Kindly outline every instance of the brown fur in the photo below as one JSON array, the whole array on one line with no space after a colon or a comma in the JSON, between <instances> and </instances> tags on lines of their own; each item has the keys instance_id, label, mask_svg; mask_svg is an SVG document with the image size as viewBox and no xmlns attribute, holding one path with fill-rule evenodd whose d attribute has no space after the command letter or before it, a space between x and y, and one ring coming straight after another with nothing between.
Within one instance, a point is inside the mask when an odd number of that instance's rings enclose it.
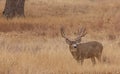
<instances>
[{"instance_id":1,"label":"brown fur","mask_svg":"<svg viewBox=\"0 0 120 74\"><path fill-rule=\"evenodd\" d=\"M79 62L80 60L81 64L83 64L84 59L88 59L91 58L92 63L95 64L96 63L95 58L95 56L98 60L99 61L101 62L101 58L103 47L104 46L100 43L95 41L91 41L91 42L76 44L78 45L75 47L71 46L74 44L71 44L76 42L71 42L70 46L69 44L70 51L74 58Z\"/></svg>"}]
</instances>

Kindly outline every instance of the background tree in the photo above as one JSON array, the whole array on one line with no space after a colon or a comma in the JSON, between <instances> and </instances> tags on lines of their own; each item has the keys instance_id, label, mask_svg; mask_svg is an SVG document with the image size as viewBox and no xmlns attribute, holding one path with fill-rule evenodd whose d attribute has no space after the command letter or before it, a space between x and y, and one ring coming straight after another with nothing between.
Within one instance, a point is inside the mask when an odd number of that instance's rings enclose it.
<instances>
[{"instance_id":1,"label":"background tree","mask_svg":"<svg viewBox=\"0 0 120 74\"><path fill-rule=\"evenodd\" d=\"M18 16L18 17L23 16L21 17L25 16L24 13L25 0L6 0L5 9L4 7L3 15L8 18L12 18Z\"/></svg>"}]
</instances>

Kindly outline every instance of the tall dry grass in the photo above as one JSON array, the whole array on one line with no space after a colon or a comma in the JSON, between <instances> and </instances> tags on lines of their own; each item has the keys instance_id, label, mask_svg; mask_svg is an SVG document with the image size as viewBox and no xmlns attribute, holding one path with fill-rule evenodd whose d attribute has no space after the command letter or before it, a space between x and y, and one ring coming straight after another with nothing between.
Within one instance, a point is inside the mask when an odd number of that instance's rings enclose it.
<instances>
[{"instance_id":1,"label":"tall dry grass","mask_svg":"<svg viewBox=\"0 0 120 74\"><path fill-rule=\"evenodd\" d=\"M55 39L43 38L34 36L28 37L24 35L13 36L9 35L4 36L2 35L0 39L0 50L1 48L0 57L0 67L1 65L0 72L2 74L68 74L66 73L73 74L112 74L119 74L120 72L119 62L120 62L119 58L120 54L119 45L118 47L117 41L111 42L113 41L103 40L97 40L100 41L104 45L104 49L102 57L102 62L100 65L98 62L96 66L92 66L92 63L90 59L86 60L85 61L83 66L82 66L76 62L77 61L73 59L72 55L71 55L67 45L64 40L60 37L54 38ZM85 40L84 38L84 42L92 40L96 40L88 37L87 36Z\"/></svg>"},{"instance_id":2,"label":"tall dry grass","mask_svg":"<svg viewBox=\"0 0 120 74\"><path fill-rule=\"evenodd\" d=\"M2 12L4 7L5 2L4 0L0 0L0 74L120 74L120 64L119 66L120 59L119 61L120 52L119 47L120 49L120 40L119 36L120 36L119 18L120 14L119 15L120 9L120 2L119 0L113 1L115 0L60 0L35 0L37 1L31 0L26 0L25 12L26 16L25 18L21 18L15 17L17 18L7 20L2 16ZM97 65L93 67L90 60L85 60L85 62L83 66L82 66L75 61L69 51L69 49L67 45L64 40L61 37L59 29L63 26L65 27L65 31L68 37L72 39L76 36L77 29L82 26L86 26L88 34L82 39L82 42L86 42L94 40L101 42L104 46L104 48L102 58L102 63Z\"/></svg>"}]
</instances>

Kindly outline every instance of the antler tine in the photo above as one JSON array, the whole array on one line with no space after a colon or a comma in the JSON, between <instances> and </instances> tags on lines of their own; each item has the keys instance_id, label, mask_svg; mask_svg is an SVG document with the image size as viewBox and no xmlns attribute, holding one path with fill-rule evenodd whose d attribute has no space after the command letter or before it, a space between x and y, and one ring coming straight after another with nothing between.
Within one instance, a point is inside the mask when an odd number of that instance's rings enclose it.
<instances>
[{"instance_id":1,"label":"antler tine","mask_svg":"<svg viewBox=\"0 0 120 74\"><path fill-rule=\"evenodd\" d=\"M81 35L81 37L83 37L87 34L86 29L87 28L83 28Z\"/></svg>"},{"instance_id":2,"label":"antler tine","mask_svg":"<svg viewBox=\"0 0 120 74\"><path fill-rule=\"evenodd\" d=\"M86 29L85 27L82 27L79 32L78 35L79 33L79 37L83 37L87 34Z\"/></svg>"},{"instance_id":3,"label":"antler tine","mask_svg":"<svg viewBox=\"0 0 120 74\"><path fill-rule=\"evenodd\" d=\"M83 29L83 28L82 26L79 30L78 28L78 34L81 34Z\"/></svg>"},{"instance_id":4,"label":"antler tine","mask_svg":"<svg viewBox=\"0 0 120 74\"><path fill-rule=\"evenodd\" d=\"M65 28L61 27L61 34L63 38L67 39L65 36L64 29Z\"/></svg>"}]
</instances>

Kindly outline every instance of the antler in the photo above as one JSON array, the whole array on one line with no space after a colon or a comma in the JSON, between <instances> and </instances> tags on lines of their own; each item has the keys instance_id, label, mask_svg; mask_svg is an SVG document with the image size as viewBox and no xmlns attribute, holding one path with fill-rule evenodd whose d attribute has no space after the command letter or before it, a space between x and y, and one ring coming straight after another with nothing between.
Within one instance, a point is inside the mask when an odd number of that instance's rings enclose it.
<instances>
[{"instance_id":1,"label":"antler","mask_svg":"<svg viewBox=\"0 0 120 74\"><path fill-rule=\"evenodd\" d=\"M66 37L64 32L64 28L62 26L61 31L61 33L62 37L66 39L66 43L69 44L71 44L71 41Z\"/></svg>"},{"instance_id":2,"label":"antler","mask_svg":"<svg viewBox=\"0 0 120 74\"><path fill-rule=\"evenodd\" d=\"M87 28L84 27L80 28L80 30L78 30L78 34L79 36L75 39L77 40L81 40L81 37L83 37L87 34L86 29Z\"/></svg>"},{"instance_id":3,"label":"antler","mask_svg":"<svg viewBox=\"0 0 120 74\"><path fill-rule=\"evenodd\" d=\"M62 28L61 26L61 34L63 38L68 39L65 35L64 30L63 26Z\"/></svg>"},{"instance_id":4,"label":"antler","mask_svg":"<svg viewBox=\"0 0 120 74\"><path fill-rule=\"evenodd\" d=\"M83 37L87 34L86 29L87 28L83 27L79 30L81 31L78 31L79 37Z\"/></svg>"}]
</instances>

